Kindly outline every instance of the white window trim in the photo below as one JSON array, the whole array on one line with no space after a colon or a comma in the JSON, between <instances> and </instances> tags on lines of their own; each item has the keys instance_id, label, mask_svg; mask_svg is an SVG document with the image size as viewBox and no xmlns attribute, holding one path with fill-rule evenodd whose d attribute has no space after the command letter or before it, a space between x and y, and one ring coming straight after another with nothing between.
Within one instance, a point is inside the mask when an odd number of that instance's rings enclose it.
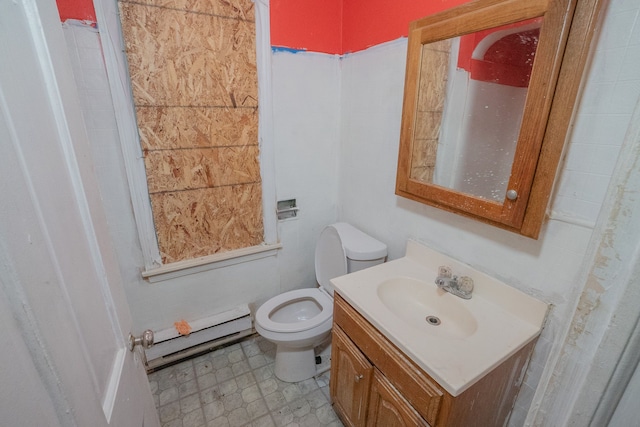
<instances>
[{"instance_id":1,"label":"white window trim","mask_svg":"<svg viewBox=\"0 0 640 427\"><path fill-rule=\"evenodd\" d=\"M229 266L252 261L276 255L278 250L283 246L279 244L265 245L254 246L227 252L167 264L155 269L142 272L142 276L152 283L167 280L186 275Z\"/></svg>"},{"instance_id":2,"label":"white window trim","mask_svg":"<svg viewBox=\"0 0 640 427\"><path fill-rule=\"evenodd\" d=\"M163 277L168 278L232 264L231 259L239 258L238 263L257 259L257 254L274 255L281 246L278 242L277 229L275 175L275 158L273 142L273 113L271 75L271 60L269 6L268 0L255 0L257 69L258 74L259 126L258 130L263 201L264 244L256 246L200 258L163 265L159 250L148 191L145 166L139 139L131 87L117 5L115 0L94 0L96 14L104 58L115 111L117 126L123 155L134 215L144 259L144 268L143 277Z\"/></svg>"}]
</instances>

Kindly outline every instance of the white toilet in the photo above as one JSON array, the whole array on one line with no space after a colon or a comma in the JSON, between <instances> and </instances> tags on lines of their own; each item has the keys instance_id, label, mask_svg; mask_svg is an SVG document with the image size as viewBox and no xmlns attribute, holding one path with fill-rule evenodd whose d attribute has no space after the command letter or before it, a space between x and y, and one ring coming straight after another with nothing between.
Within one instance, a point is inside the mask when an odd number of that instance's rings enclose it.
<instances>
[{"instance_id":1,"label":"white toilet","mask_svg":"<svg viewBox=\"0 0 640 427\"><path fill-rule=\"evenodd\" d=\"M333 288L330 279L384 262L387 254L386 245L346 223L337 223L324 228L315 249L315 270L319 287L295 290L283 293L272 298L259 307L255 316L255 326L258 333L266 339L276 344L275 375L284 382L297 382L313 377L316 372L314 348L328 338L332 327L333 303Z\"/></svg>"}]
</instances>

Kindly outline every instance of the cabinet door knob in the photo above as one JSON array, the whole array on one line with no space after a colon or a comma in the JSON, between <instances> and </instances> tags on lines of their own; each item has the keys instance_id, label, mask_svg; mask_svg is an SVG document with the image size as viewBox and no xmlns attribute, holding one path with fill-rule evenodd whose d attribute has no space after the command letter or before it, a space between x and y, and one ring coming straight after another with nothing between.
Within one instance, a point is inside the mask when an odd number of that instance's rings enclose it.
<instances>
[{"instance_id":1,"label":"cabinet door knob","mask_svg":"<svg viewBox=\"0 0 640 427\"><path fill-rule=\"evenodd\" d=\"M363 374L356 374L355 377L355 381L356 383L360 381L362 378L363 380Z\"/></svg>"}]
</instances>

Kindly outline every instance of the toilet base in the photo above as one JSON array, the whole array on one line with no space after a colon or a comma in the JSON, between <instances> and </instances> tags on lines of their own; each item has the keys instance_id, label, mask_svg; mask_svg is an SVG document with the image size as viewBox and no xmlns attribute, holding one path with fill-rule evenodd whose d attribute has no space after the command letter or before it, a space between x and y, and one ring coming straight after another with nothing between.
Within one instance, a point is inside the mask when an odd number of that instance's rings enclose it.
<instances>
[{"instance_id":1,"label":"toilet base","mask_svg":"<svg viewBox=\"0 0 640 427\"><path fill-rule=\"evenodd\" d=\"M285 382L296 382L305 380L313 377L316 373L316 368L314 348L312 347L300 349L299 348L293 349L278 344L275 360L275 375L281 380Z\"/></svg>"}]
</instances>

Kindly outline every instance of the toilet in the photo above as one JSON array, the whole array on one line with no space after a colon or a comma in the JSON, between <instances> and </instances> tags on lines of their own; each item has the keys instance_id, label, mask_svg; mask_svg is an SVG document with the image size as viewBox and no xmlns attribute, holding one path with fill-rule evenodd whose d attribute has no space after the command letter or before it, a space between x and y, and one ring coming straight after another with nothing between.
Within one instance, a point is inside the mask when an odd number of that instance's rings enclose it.
<instances>
[{"instance_id":1,"label":"toilet","mask_svg":"<svg viewBox=\"0 0 640 427\"><path fill-rule=\"evenodd\" d=\"M384 262L387 254L387 246L347 223L337 223L327 226L322 232L315 248L315 268L318 287L294 290L273 297L260 306L255 315L255 328L262 337L276 344L275 375L281 380L287 382L296 382L311 378L316 374L316 368L314 348L324 342L330 336L333 316L333 286L330 279L367 268Z\"/></svg>"}]
</instances>

